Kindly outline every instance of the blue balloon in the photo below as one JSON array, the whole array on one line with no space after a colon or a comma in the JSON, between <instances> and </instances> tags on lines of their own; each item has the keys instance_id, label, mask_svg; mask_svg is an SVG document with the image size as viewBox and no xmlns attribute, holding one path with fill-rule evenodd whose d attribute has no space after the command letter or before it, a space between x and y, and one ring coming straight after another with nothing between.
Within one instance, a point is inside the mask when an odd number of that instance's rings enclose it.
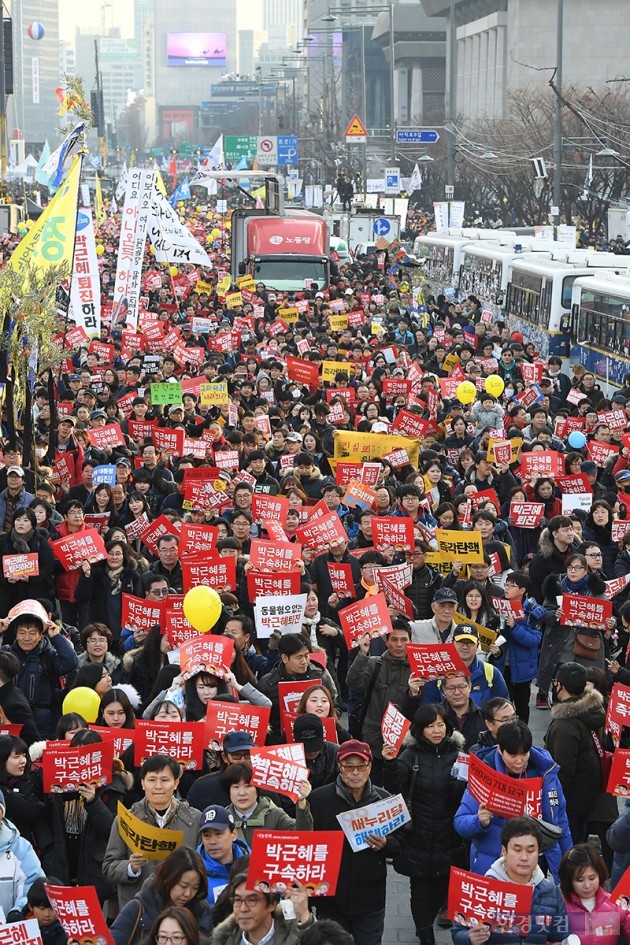
<instances>
[{"instance_id":1,"label":"blue balloon","mask_svg":"<svg viewBox=\"0 0 630 945\"><path fill-rule=\"evenodd\" d=\"M572 431L568 438L568 443L571 448L578 450L585 446L587 441L585 436L582 432L578 431Z\"/></svg>"}]
</instances>

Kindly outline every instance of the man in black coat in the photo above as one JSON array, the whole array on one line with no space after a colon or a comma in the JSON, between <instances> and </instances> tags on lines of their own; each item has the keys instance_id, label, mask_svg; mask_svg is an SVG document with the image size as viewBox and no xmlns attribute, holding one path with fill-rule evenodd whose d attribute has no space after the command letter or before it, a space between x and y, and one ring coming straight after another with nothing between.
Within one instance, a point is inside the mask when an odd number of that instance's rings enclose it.
<instances>
[{"instance_id":1,"label":"man in black coat","mask_svg":"<svg viewBox=\"0 0 630 945\"><path fill-rule=\"evenodd\" d=\"M336 780L339 772L337 758L339 745L325 740L323 723L321 719L312 713L305 713L297 717L293 725L293 732L295 741L304 744L306 762L309 772L309 781L313 789L332 783Z\"/></svg>"}]
</instances>

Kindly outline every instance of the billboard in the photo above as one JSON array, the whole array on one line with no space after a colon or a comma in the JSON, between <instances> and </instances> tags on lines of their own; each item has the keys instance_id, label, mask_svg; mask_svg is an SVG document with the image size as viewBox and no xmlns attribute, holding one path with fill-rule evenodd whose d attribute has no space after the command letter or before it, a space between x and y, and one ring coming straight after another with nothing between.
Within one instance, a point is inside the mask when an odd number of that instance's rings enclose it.
<instances>
[{"instance_id":1,"label":"billboard","mask_svg":"<svg viewBox=\"0 0 630 945\"><path fill-rule=\"evenodd\" d=\"M226 66L226 34L210 32L168 32L167 37L167 66Z\"/></svg>"}]
</instances>

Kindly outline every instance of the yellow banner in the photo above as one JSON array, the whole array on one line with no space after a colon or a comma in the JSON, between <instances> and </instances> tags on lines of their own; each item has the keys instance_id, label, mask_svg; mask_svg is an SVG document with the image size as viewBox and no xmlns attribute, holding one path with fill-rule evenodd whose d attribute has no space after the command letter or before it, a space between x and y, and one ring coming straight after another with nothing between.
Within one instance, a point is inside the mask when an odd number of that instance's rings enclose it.
<instances>
[{"instance_id":1,"label":"yellow banner","mask_svg":"<svg viewBox=\"0 0 630 945\"><path fill-rule=\"evenodd\" d=\"M159 193L163 196L167 196L166 188L159 168L156 161L154 161L153 168L156 173L156 186Z\"/></svg>"},{"instance_id":2,"label":"yellow banner","mask_svg":"<svg viewBox=\"0 0 630 945\"><path fill-rule=\"evenodd\" d=\"M100 226L106 221L106 214L104 209L102 191L100 179L97 172L95 175L95 217L97 225Z\"/></svg>"},{"instance_id":3,"label":"yellow banner","mask_svg":"<svg viewBox=\"0 0 630 945\"><path fill-rule=\"evenodd\" d=\"M430 552L426 554L425 559L426 563L439 572L444 577L448 576L452 570L452 562L445 560L439 552Z\"/></svg>"},{"instance_id":4,"label":"yellow banner","mask_svg":"<svg viewBox=\"0 0 630 945\"><path fill-rule=\"evenodd\" d=\"M348 314L342 315L331 315L329 318L329 327L331 331L339 331L344 330L348 328Z\"/></svg>"},{"instance_id":5,"label":"yellow banner","mask_svg":"<svg viewBox=\"0 0 630 945\"><path fill-rule=\"evenodd\" d=\"M457 560L467 563L483 563L483 550L481 534L479 532L436 529L436 537L438 544L438 550L444 559L451 562Z\"/></svg>"},{"instance_id":6,"label":"yellow banner","mask_svg":"<svg viewBox=\"0 0 630 945\"><path fill-rule=\"evenodd\" d=\"M161 861L183 844L184 832L158 828L142 821L133 814L119 800L117 810L119 834L133 853L140 853L150 860Z\"/></svg>"},{"instance_id":7,"label":"yellow banner","mask_svg":"<svg viewBox=\"0 0 630 945\"><path fill-rule=\"evenodd\" d=\"M342 362L326 360L322 362L322 369L321 373L322 381L333 383L338 372L346 369L346 366Z\"/></svg>"},{"instance_id":8,"label":"yellow banner","mask_svg":"<svg viewBox=\"0 0 630 945\"><path fill-rule=\"evenodd\" d=\"M299 313L297 307L280 307L277 312L279 318L287 324L296 323L299 319Z\"/></svg>"},{"instance_id":9,"label":"yellow banner","mask_svg":"<svg viewBox=\"0 0 630 945\"><path fill-rule=\"evenodd\" d=\"M76 231L76 222L81 166L81 157L77 155L66 178L44 211L16 247L9 260L9 265L15 272L23 274L30 263L38 271L46 270L50 265L67 263L69 276L72 269Z\"/></svg>"},{"instance_id":10,"label":"yellow banner","mask_svg":"<svg viewBox=\"0 0 630 945\"><path fill-rule=\"evenodd\" d=\"M228 275L226 275L218 282L217 287L217 291L220 293L225 294L231 285L231 277Z\"/></svg>"},{"instance_id":11,"label":"yellow banner","mask_svg":"<svg viewBox=\"0 0 630 945\"><path fill-rule=\"evenodd\" d=\"M198 280L194 287L194 291L198 293L202 293L210 294L213 292L213 288L212 284L207 282L203 280Z\"/></svg>"},{"instance_id":12,"label":"yellow banner","mask_svg":"<svg viewBox=\"0 0 630 945\"><path fill-rule=\"evenodd\" d=\"M489 646L496 641L498 635L497 632L480 624L457 612L453 615L453 619L456 624L464 623L471 623L477 630L479 635L481 648L485 651L489 651Z\"/></svg>"},{"instance_id":13,"label":"yellow banner","mask_svg":"<svg viewBox=\"0 0 630 945\"><path fill-rule=\"evenodd\" d=\"M243 305L242 295L240 291L227 294L226 299L226 306L228 310Z\"/></svg>"},{"instance_id":14,"label":"yellow banner","mask_svg":"<svg viewBox=\"0 0 630 945\"><path fill-rule=\"evenodd\" d=\"M418 463L419 445L418 440L403 436L377 433L364 433L339 430L334 433L334 459L358 462L367 462L399 449L406 449L411 464L417 467ZM343 368L342 364L336 361L337 369Z\"/></svg>"},{"instance_id":15,"label":"yellow banner","mask_svg":"<svg viewBox=\"0 0 630 945\"><path fill-rule=\"evenodd\" d=\"M200 384L200 401L201 405L217 406L221 406L229 403L229 395L227 382L214 384Z\"/></svg>"},{"instance_id":16,"label":"yellow banner","mask_svg":"<svg viewBox=\"0 0 630 945\"><path fill-rule=\"evenodd\" d=\"M252 292L254 292L256 288L256 284L254 279L251 274L245 274L237 277L237 284L240 289Z\"/></svg>"}]
</instances>

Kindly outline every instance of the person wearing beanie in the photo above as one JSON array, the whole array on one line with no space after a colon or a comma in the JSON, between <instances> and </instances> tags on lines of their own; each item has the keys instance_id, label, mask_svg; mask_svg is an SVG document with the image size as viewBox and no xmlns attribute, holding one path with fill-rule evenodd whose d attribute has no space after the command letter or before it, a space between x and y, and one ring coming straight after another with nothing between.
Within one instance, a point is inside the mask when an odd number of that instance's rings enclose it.
<instances>
[{"instance_id":1,"label":"person wearing beanie","mask_svg":"<svg viewBox=\"0 0 630 945\"><path fill-rule=\"evenodd\" d=\"M0 790L0 905L8 923L22 920L22 911L27 903L27 894L34 881L45 876L38 858L30 842L21 836L15 825L5 818L6 806L4 794Z\"/></svg>"}]
</instances>

